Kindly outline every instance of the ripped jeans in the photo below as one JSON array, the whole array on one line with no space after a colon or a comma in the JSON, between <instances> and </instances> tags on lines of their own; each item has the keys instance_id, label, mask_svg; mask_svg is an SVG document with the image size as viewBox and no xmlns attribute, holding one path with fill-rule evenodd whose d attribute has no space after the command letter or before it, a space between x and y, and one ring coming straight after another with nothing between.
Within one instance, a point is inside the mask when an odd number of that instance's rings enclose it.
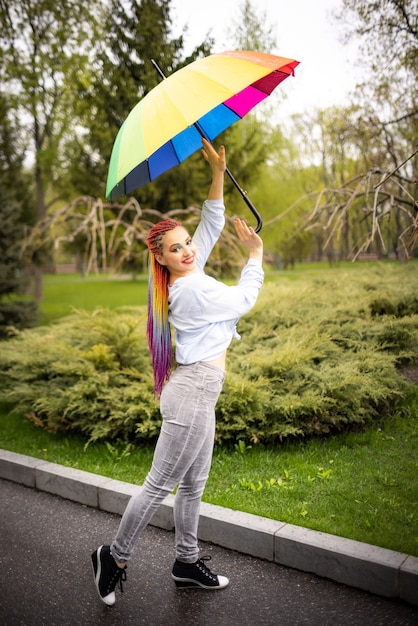
<instances>
[{"instance_id":1,"label":"ripped jeans","mask_svg":"<svg viewBox=\"0 0 418 626\"><path fill-rule=\"evenodd\" d=\"M132 496L122 517L118 531L111 547L111 552L116 561L124 563L130 559L136 541L164 499L178 485L174 503L174 513L176 558L186 563L194 563L198 558L199 552L197 536L201 499L211 466L215 432L215 407L224 383L225 371L202 361L188 366L178 366L163 389L160 400L160 409L163 420L151 468L140 491Z\"/></svg>"}]
</instances>

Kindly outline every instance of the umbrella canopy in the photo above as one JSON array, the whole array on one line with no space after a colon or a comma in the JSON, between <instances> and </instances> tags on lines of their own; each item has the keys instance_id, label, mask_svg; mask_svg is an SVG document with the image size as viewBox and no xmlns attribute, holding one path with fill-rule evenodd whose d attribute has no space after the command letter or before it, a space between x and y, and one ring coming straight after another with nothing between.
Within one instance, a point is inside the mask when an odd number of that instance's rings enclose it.
<instances>
[{"instance_id":1,"label":"umbrella canopy","mask_svg":"<svg viewBox=\"0 0 418 626\"><path fill-rule=\"evenodd\" d=\"M114 144L109 166L106 195L110 199L133 192L137 188L153 180L166 171L182 162L201 147L202 135L211 141L234 122L240 119L257 104L269 95L284 79L293 74L298 61L265 53L239 50L211 55L197 60L172 74L153 89L132 109L119 131Z\"/></svg>"}]
</instances>

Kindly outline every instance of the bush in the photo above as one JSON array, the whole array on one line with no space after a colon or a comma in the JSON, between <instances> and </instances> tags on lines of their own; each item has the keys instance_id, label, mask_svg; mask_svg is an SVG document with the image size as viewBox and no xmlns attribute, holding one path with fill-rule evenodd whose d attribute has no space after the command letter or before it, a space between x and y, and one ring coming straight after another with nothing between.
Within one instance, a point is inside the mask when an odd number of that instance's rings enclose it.
<instances>
[{"instance_id":1,"label":"bush","mask_svg":"<svg viewBox=\"0 0 418 626\"><path fill-rule=\"evenodd\" d=\"M418 314L413 311L405 315L374 313L372 303L387 297L391 302L412 302L418 286L414 267L387 265L374 270L326 272L319 280L300 279L292 282L279 275L276 281L265 285L255 309L238 323L242 341L232 343L228 358L228 375L217 408L217 442L225 443L238 441L273 443L291 437L318 435L356 427L378 417L390 414L397 400L407 392L411 382L401 375L401 367L418 363ZM143 308L115 311L97 309L92 314L79 312L53 325L24 331L3 344L0 359L0 390L2 397L14 403L17 411L23 412L36 424L53 432L69 430L83 433L87 440L121 439L126 441L152 439L158 434L161 420L153 390L152 372L145 336L146 312Z\"/></svg>"},{"instance_id":2,"label":"bush","mask_svg":"<svg viewBox=\"0 0 418 626\"><path fill-rule=\"evenodd\" d=\"M35 326L38 318L38 310L37 305L34 301L26 300L16 300L11 299L10 301L0 301L0 339L4 339L15 335L18 330Z\"/></svg>"},{"instance_id":3,"label":"bush","mask_svg":"<svg viewBox=\"0 0 418 626\"><path fill-rule=\"evenodd\" d=\"M53 432L70 430L82 433L90 440L122 438L127 439L155 437L158 432L160 420L157 403L152 392L153 384L147 349L144 339L145 320L143 311L138 315L98 309L92 314L80 312L53 325L22 332L18 337L7 342L2 352L0 384L5 392L5 396L15 404L17 410L26 414L35 424Z\"/></svg>"}]
</instances>

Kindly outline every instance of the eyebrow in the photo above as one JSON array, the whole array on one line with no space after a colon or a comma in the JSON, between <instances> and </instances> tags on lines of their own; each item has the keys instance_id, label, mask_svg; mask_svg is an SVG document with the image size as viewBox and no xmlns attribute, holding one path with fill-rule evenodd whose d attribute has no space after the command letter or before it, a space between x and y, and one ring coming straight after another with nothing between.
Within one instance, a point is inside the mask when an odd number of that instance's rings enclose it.
<instances>
[{"instance_id":1,"label":"eyebrow","mask_svg":"<svg viewBox=\"0 0 418 626\"><path fill-rule=\"evenodd\" d=\"M181 243L179 242L174 242L176 243L172 243L169 247L169 250L176 246L181 245ZM189 235L188 234L184 241L185 242L186 242L191 239L191 236Z\"/></svg>"}]
</instances>

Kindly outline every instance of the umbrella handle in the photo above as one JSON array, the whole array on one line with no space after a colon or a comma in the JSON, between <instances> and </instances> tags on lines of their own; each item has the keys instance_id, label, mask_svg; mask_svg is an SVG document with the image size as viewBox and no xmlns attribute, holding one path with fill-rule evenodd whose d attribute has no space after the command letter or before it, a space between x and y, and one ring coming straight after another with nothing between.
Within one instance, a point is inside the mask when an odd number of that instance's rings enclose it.
<instances>
[{"instance_id":1,"label":"umbrella handle","mask_svg":"<svg viewBox=\"0 0 418 626\"><path fill-rule=\"evenodd\" d=\"M257 234L261 230L262 226L262 219L260 215L254 205L248 197L246 192L241 188L237 181L228 168L226 168L226 173L238 191L241 195L244 201L247 205L257 220L257 225L254 230Z\"/></svg>"}]
</instances>

